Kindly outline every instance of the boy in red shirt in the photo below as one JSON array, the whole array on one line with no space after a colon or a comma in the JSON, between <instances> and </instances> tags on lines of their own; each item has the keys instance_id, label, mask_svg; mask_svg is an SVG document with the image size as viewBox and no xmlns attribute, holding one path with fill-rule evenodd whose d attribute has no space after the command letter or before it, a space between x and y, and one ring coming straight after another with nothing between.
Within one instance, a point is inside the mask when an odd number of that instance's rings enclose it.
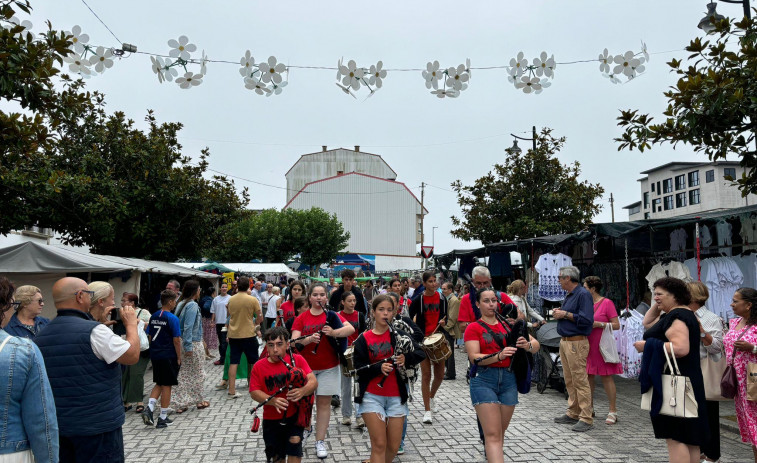
<instances>
[{"instance_id":1,"label":"boy in red shirt","mask_svg":"<svg viewBox=\"0 0 757 463\"><path fill-rule=\"evenodd\" d=\"M255 363L250 376L250 397L258 402L264 402L289 381L291 367L300 368L306 376L307 383L302 387L282 390L263 407L263 436L267 461L277 463L300 463L302 458L302 440L304 428L297 425L298 408L293 404L314 393L317 386L317 380L304 358L298 354L289 355L289 334L285 328L278 326L265 331L264 339L268 356Z\"/></svg>"}]
</instances>

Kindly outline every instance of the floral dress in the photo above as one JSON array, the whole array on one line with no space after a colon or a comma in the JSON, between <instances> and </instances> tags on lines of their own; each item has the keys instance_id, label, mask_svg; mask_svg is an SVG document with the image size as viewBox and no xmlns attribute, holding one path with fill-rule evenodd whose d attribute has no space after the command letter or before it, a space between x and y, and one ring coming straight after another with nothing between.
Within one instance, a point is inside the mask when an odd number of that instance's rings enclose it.
<instances>
[{"instance_id":1,"label":"floral dress","mask_svg":"<svg viewBox=\"0 0 757 463\"><path fill-rule=\"evenodd\" d=\"M738 392L734 399L737 417L742 441L757 446L757 402L749 401L746 394L747 382L746 376L748 363L757 363L757 355L750 352L737 351L733 360L733 364L736 371L738 382ZM730 319L730 328L724 337L724 342L727 359L730 365L734 349L734 344L741 334L744 333L740 340L757 346L757 325L752 325L739 329L735 327L741 322L741 318Z\"/></svg>"}]
</instances>

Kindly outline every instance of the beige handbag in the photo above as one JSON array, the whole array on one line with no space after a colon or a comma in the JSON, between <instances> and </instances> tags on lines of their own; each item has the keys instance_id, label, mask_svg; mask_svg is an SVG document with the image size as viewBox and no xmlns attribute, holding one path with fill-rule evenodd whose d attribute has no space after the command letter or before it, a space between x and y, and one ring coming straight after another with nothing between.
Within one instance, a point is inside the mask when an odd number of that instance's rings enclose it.
<instances>
[{"instance_id":1,"label":"beige handbag","mask_svg":"<svg viewBox=\"0 0 757 463\"><path fill-rule=\"evenodd\" d=\"M747 400L754 402L757 402L757 363L751 363L751 362L747 364Z\"/></svg>"},{"instance_id":2,"label":"beige handbag","mask_svg":"<svg viewBox=\"0 0 757 463\"><path fill-rule=\"evenodd\" d=\"M670 374L665 374L665 369L663 369L662 380L662 404L660 413L664 415L683 418L698 418L698 404L691 383L690 378L681 375L673 351L672 342L670 345L671 353L669 356L663 345L663 351L666 358L667 367ZM642 395L641 402L641 409L650 411L654 388L651 388Z\"/></svg>"},{"instance_id":3,"label":"beige handbag","mask_svg":"<svg viewBox=\"0 0 757 463\"><path fill-rule=\"evenodd\" d=\"M707 401L725 401L732 400L722 396L721 391L721 380L727 365L727 356L723 354L720 360L716 362L711 359L709 354L704 358L699 360L700 361L705 391L705 396Z\"/></svg>"}]
</instances>

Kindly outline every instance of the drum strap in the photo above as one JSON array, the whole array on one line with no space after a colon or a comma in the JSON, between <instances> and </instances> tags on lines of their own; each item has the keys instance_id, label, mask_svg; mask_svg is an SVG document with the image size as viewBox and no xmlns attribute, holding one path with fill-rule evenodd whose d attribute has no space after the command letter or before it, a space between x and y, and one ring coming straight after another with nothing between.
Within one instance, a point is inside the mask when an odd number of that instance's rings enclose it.
<instances>
[{"instance_id":1,"label":"drum strap","mask_svg":"<svg viewBox=\"0 0 757 463\"><path fill-rule=\"evenodd\" d=\"M476 320L491 336L501 349L505 349L505 346L498 336L495 336L495 334L491 327L481 320ZM506 332L506 334L510 334L510 330L504 325L500 322L497 322L502 326Z\"/></svg>"}]
</instances>

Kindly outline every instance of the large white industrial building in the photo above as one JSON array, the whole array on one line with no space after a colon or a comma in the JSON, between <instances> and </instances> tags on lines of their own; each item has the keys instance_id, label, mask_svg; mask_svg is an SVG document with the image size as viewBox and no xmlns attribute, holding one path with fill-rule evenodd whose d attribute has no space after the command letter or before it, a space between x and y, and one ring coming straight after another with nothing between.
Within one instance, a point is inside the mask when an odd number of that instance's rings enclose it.
<instances>
[{"instance_id":1,"label":"large white industrial building","mask_svg":"<svg viewBox=\"0 0 757 463\"><path fill-rule=\"evenodd\" d=\"M361 152L358 145L352 150L342 148L329 150L324 146L323 151L302 155L287 173L287 203L285 207L303 210L318 207L337 216L350 236L345 253L406 257L417 256L416 246L421 242L420 225L422 214L428 213L418 199L404 183L396 181L396 172L378 155Z\"/></svg>"}]
</instances>

